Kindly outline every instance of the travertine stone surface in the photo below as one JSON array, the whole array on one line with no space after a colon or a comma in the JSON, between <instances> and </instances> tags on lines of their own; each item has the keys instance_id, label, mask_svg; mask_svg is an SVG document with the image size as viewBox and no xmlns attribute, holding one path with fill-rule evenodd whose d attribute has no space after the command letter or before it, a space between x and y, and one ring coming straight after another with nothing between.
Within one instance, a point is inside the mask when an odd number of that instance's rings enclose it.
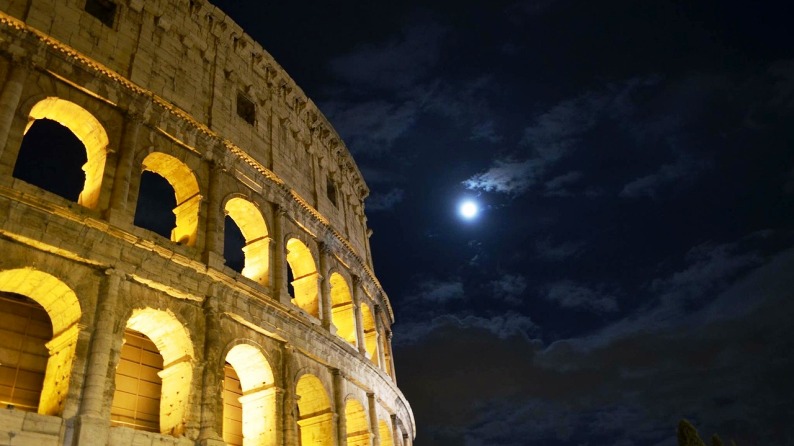
<instances>
[{"instance_id":1,"label":"travertine stone surface","mask_svg":"<svg viewBox=\"0 0 794 446\"><path fill-rule=\"evenodd\" d=\"M88 445L223 444L223 365L230 362L241 379L245 445L278 445L411 444L416 431L410 406L396 385L390 339L393 316L388 298L373 273L363 202L369 191L347 149L328 121L268 53L227 16L205 0L0 0L0 292L26 296L42 306L52 320L53 334L38 413L0 407L0 445ZM12 176L27 128L39 118L54 119L71 130L86 147L85 187L75 203ZM125 329L140 331L152 340L163 358L160 433L112 425L110 414ZM174 189L176 224L169 239L133 224L142 172L161 174ZM245 268L239 274L223 264L224 216L233 218L245 238ZM92 2L112 10L112 27L86 11ZM326 189L329 179L337 188L336 205L329 199ZM345 417L346 407L363 408L365 414Z\"/></svg>"}]
</instances>

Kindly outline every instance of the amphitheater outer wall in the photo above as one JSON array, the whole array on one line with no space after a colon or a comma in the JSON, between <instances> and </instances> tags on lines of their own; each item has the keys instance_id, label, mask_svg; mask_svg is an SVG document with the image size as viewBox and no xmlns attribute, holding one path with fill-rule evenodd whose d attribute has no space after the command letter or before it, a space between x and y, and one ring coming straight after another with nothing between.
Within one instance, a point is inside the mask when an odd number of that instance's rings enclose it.
<instances>
[{"instance_id":1,"label":"amphitheater outer wall","mask_svg":"<svg viewBox=\"0 0 794 446\"><path fill-rule=\"evenodd\" d=\"M232 351L259 351L267 368L265 386L251 390L268 409L267 421L245 444L298 445L309 421L297 408L315 397L301 397L296 387L307 375L321 383L329 408L315 419L328 419L328 437L318 444L411 445L416 430L410 406L397 386L390 343L393 315L388 298L373 274L363 202L368 190L354 162L331 125L268 54L221 11L204 1L152 0L117 1L110 27L84 10L85 0L0 0L0 265L0 292L23 294L42 305L50 315L58 342L50 342L50 368L58 356L58 372L48 370L38 413L0 408L0 444L216 444L221 445L223 402L219 396L224 364ZM89 113L107 135L85 167L87 183L77 203L12 176L27 128L40 115L57 119L73 108ZM172 410L160 413L161 432L147 432L110 424L116 372L126 327L167 331L168 346L155 343L164 352L163 399ZM148 169L169 178L177 197L177 222L170 240L133 224L142 173ZM239 218L254 236L246 240L246 267L241 274L224 265L224 216ZM366 410L368 438L364 444L348 435L345 415L351 400ZM336 271L349 287L348 302L336 303L329 278ZM72 309L56 309L54 288L76 298ZM240 115L237 102L242 97L254 105L254 117ZM335 317L344 310L350 327L346 340ZM294 273L308 264L315 269L300 278ZM159 328L139 322L150 314L159 324ZM47 284L44 290L24 285L32 280ZM288 288L288 271L294 276L292 295ZM334 184L336 200L325 189Z\"/></svg>"}]
</instances>

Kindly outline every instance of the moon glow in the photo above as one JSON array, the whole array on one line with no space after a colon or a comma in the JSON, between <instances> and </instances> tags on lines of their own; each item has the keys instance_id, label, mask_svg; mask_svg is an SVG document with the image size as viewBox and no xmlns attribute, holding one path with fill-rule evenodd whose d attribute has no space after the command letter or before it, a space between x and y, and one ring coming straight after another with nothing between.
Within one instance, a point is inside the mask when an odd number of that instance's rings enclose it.
<instances>
[{"instance_id":1,"label":"moon glow","mask_svg":"<svg viewBox=\"0 0 794 446\"><path fill-rule=\"evenodd\" d=\"M471 220L475 218L479 212L479 207L475 201L469 200L464 200L459 206L458 210L461 217L467 220Z\"/></svg>"}]
</instances>

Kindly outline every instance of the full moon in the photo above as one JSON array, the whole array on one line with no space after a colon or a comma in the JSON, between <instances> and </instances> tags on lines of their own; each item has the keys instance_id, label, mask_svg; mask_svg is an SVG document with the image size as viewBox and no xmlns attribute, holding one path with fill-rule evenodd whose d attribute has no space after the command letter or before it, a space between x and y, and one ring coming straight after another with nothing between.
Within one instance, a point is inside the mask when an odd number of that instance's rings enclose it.
<instances>
[{"instance_id":1,"label":"full moon","mask_svg":"<svg viewBox=\"0 0 794 446\"><path fill-rule=\"evenodd\" d=\"M466 200L459 205L459 214L465 219L470 220L476 217L479 212L479 208L476 202L470 200Z\"/></svg>"}]
</instances>

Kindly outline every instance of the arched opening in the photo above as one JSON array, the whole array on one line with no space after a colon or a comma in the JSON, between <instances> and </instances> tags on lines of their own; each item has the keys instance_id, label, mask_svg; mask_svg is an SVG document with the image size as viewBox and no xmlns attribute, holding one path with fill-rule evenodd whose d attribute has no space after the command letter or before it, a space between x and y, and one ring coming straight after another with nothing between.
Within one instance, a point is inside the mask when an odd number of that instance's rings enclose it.
<instances>
[{"instance_id":1,"label":"arched opening","mask_svg":"<svg viewBox=\"0 0 794 446\"><path fill-rule=\"evenodd\" d=\"M345 413L347 440L347 446L371 446L371 438L369 428L369 422L367 414L362 405L356 400L351 398L347 400L345 407Z\"/></svg>"},{"instance_id":2,"label":"arched opening","mask_svg":"<svg viewBox=\"0 0 794 446\"><path fill-rule=\"evenodd\" d=\"M0 399L7 404L12 404L24 410L36 411L41 414L60 415L66 400L79 330L78 323L81 316L81 309L75 293L64 283L49 274L29 268L0 271L0 288L3 322L0 326L11 333L2 333L3 350L0 359L0 384L3 394Z\"/></svg>"},{"instance_id":3,"label":"arched opening","mask_svg":"<svg viewBox=\"0 0 794 446\"><path fill-rule=\"evenodd\" d=\"M130 427L136 429L160 433L160 405L162 386L162 380L159 373L163 371L163 359L154 343L144 334L127 328L124 334L124 342L121 349L119 363L116 371L114 396L111 411L111 420L113 425Z\"/></svg>"},{"instance_id":4,"label":"arched opening","mask_svg":"<svg viewBox=\"0 0 794 446\"><path fill-rule=\"evenodd\" d=\"M173 210L176 206L176 202L171 185L164 177L152 172L141 172L140 185L134 220L134 225L149 230L169 239L176 224L176 220Z\"/></svg>"},{"instance_id":5,"label":"arched opening","mask_svg":"<svg viewBox=\"0 0 794 446\"><path fill-rule=\"evenodd\" d=\"M230 445L261 446L275 443L276 421L276 391L272 369L260 350L249 344L239 344L231 349L226 357L224 385L223 440Z\"/></svg>"},{"instance_id":6,"label":"arched opening","mask_svg":"<svg viewBox=\"0 0 794 446\"><path fill-rule=\"evenodd\" d=\"M329 280L331 296L332 312L332 322L336 328L336 334L353 346L357 346L355 315L351 293L346 281L339 273L332 273Z\"/></svg>"},{"instance_id":7,"label":"arched opening","mask_svg":"<svg viewBox=\"0 0 794 446\"><path fill-rule=\"evenodd\" d=\"M170 232L170 239L177 243L191 246L195 245L198 230L199 212L201 200L198 183L195 176L188 166L173 156L158 152L153 152L144 159L142 165L144 173L151 172L160 176L168 182L175 198L176 205L171 211L175 217L175 223ZM162 196L169 196L170 192L160 192L160 196L152 197L139 195L136 211L135 224L147 224L138 215L147 211L154 202L160 201ZM141 191L147 191L143 183L153 181L154 177L141 174ZM143 226L148 229L155 230L154 228Z\"/></svg>"},{"instance_id":8,"label":"arched opening","mask_svg":"<svg viewBox=\"0 0 794 446\"><path fill-rule=\"evenodd\" d=\"M47 362L49 355L45 344L52 339L52 325L46 311L38 303L24 296L10 293L0 293L0 356L0 406L35 412L38 410Z\"/></svg>"},{"instance_id":9,"label":"arched opening","mask_svg":"<svg viewBox=\"0 0 794 446\"><path fill-rule=\"evenodd\" d=\"M72 200L88 208L97 208L107 155L108 137L104 127L91 113L74 103L55 97L49 97L34 105L30 112L18 158L15 165L14 176ZM81 163L82 173L75 168L75 163Z\"/></svg>"},{"instance_id":10,"label":"arched opening","mask_svg":"<svg viewBox=\"0 0 794 446\"><path fill-rule=\"evenodd\" d=\"M287 262L294 278L291 282L294 289L292 303L305 311L315 317L319 317L318 278L315 262L308 247L297 239L293 238L288 240L286 245L287 251Z\"/></svg>"},{"instance_id":11,"label":"arched opening","mask_svg":"<svg viewBox=\"0 0 794 446\"><path fill-rule=\"evenodd\" d=\"M242 251L244 255L244 267L241 272L242 275L262 284L267 285L269 276L269 259L270 241L266 224L262 215L254 204L247 200L235 196L226 202L225 212L234 222L239 229L245 241ZM223 254L226 256L226 249Z\"/></svg>"},{"instance_id":12,"label":"arched opening","mask_svg":"<svg viewBox=\"0 0 794 446\"><path fill-rule=\"evenodd\" d=\"M296 386L298 412L298 422L300 444L304 446L329 446L333 444L333 416L327 394L321 382L317 377L308 374L301 376Z\"/></svg>"},{"instance_id":13,"label":"arched opening","mask_svg":"<svg viewBox=\"0 0 794 446\"><path fill-rule=\"evenodd\" d=\"M113 425L120 425L178 436L184 432L184 422L189 400L194 354L193 347L187 331L174 315L169 312L149 308L134 310L126 325L125 342L122 348L122 357L116 369L116 388L111 408L111 420ZM159 402L157 392L157 377L160 381ZM131 418L130 411L135 412Z\"/></svg>"},{"instance_id":14,"label":"arched opening","mask_svg":"<svg viewBox=\"0 0 794 446\"><path fill-rule=\"evenodd\" d=\"M227 362L224 367L223 392L223 419L222 436L225 443L230 446L243 446L243 411L240 399L243 395L243 393L239 378L233 366Z\"/></svg>"},{"instance_id":15,"label":"arched opening","mask_svg":"<svg viewBox=\"0 0 794 446\"><path fill-rule=\"evenodd\" d=\"M46 118L35 120L24 135L12 176L56 194L71 201L77 202L85 183L85 174L81 169L87 160L82 142L66 127L55 121Z\"/></svg>"},{"instance_id":16,"label":"arched opening","mask_svg":"<svg viewBox=\"0 0 794 446\"><path fill-rule=\"evenodd\" d=\"M226 266L241 274L245 266L245 257L244 248L246 244L244 235L238 226L231 217L227 215L224 220L224 242L223 255Z\"/></svg>"},{"instance_id":17,"label":"arched opening","mask_svg":"<svg viewBox=\"0 0 794 446\"><path fill-rule=\"evenodd\" d=\"M379 420L378 427L379 437L381 446L395 446L392 440L393 432L389 424L384 420Z\"/></svg>"},{"instance_id":18,"label":"arched opening","mask_svg":"<svg viewBox=\"0 0 794 446\"><path fill-rule=\"evenodd\" d=\"M361 306L362 322L363 327L365 348L367 355L375 365L379 365L378 360L378 355L377 351L378 347L378 335L375 320L368 304L362 302Z\"/></svg>"}]
</instances>

